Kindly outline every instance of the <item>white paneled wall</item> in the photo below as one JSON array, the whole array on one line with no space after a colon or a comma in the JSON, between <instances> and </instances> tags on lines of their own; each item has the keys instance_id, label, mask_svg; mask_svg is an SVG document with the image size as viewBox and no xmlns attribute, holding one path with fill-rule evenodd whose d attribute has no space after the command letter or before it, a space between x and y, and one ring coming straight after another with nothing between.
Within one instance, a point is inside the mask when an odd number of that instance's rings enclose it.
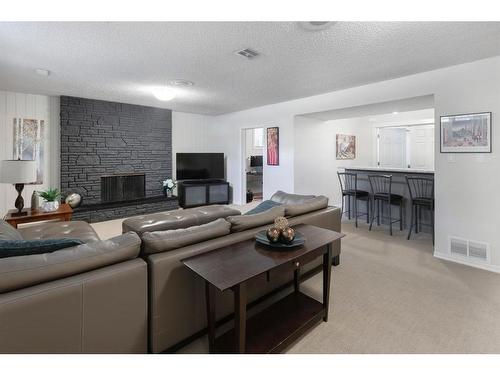
<instances>
[{"instance_id":1,"label":"white paneled wall","mask_svg":"<svg viewBox=\"0 0 500 375\"><path fill-rule=\"evenodd\" d=\"M44 148L45 157L44 162L44 183L41 185L26 185L23 194L25 203L25 207L30 207L31 197L33 190L41 190L51 187L59 187L59 156L58 145L59 113L58 98L39 95L34 95L19 93L0 91L0 159L13 159L13 118L31 118L45 121ZM0 213L3 217L7 210L14 207L14 203L17 193L12 185L2 183L0 186Z\"/></svg>"},{"instance_id":2,"label":"white paneled wall","mask_svg":"<svg viewBox=\"0 0 500 375\"><path fill-rule=\"evenodd\" d=\"M209 116L178 112L172 112L172 169L175 179L176 167L176 161L175 156L177 152L221 152L221 150L217 148L217 144L211 141L213 131L211 127L213 117Z\"/></svg>"}]
</instances>

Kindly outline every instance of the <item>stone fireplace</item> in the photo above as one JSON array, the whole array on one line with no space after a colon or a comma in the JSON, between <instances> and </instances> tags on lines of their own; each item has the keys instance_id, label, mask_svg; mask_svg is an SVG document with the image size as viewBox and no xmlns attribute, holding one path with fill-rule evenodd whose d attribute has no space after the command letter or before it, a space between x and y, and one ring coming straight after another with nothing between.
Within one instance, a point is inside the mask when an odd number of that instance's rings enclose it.
<instances>
[{"instance_id":1,"label":"stone fireplace","mask_svg":"<svg viewBox=\"0 0 500 375\"><path fill-rule=\"evenodd\" d=\"M61 141L61 189L64 196L75 192L82 196L82 205L74 211L73 218L93 222L177 208L177 201L163 197L162 180L172 177L172 111L166 109L73 97L61 96L60 101Z\"/></svg>"}]
</instances>

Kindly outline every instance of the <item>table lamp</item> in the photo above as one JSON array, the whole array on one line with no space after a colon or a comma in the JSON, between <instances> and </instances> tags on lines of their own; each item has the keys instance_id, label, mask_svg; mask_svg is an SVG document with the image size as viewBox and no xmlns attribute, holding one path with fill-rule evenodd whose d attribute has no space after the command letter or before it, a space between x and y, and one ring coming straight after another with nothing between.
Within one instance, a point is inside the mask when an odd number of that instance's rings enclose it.
<instances>
[{"instance_id":1,"label":"table lamp","mask_svg":"<svg viewBox=\"0 0 500 375\"><path fill-rule=\"evenodd\" d=\"M26 183L32 183L36 181L37 174L36 173L36 162L31 160L2 160L0 163L0 182L5 183L10 183L15 185L15 188L18 193L18 197L15 201L15 207L17 208L18 212L13 215L18 216L25 214L22 210L24 206L24 201L22 197L22 192Z\"/></svg>"}]
</instances>

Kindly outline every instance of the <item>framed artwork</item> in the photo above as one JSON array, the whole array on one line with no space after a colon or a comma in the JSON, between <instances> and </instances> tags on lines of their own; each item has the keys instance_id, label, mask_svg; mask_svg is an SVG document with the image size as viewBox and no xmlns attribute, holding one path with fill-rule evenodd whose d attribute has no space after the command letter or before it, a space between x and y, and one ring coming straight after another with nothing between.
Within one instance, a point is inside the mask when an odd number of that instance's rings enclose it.
<instances>
[{"instance_id":1,"label":"framed artwork","mask_svg":"<svg viewBox=\"0 0 500 375\"><path fill-rule=\"evenodd\" d=\"M43 179L44 151L43 147L44 143L44 120L13 118L13 159L30 160L35 160L37 168L37 181L33 184L43 184Z\"/></svg>"},{"instance_id":2,"label":"framed artwork","mask_svg":"<svg viewBox=\"0 0 500 375\"><path fill-rule=\"evenodd\" d=\"M271 127L267 129L267 165L274 166L279 166L279 127Z\"/></svg>"},{"instance_id":3,"label":"framed artwork","mask_svg":"<svg viewBox=\"0 0 500 375\"><path fill-rule=\"evenodd\" d=\"M492 151L491 144L491 112L476 113L457 115L440 116L440 153L489 153Z\"/></svg>"},{"instance_id":4,"label":"framed artwork","mask_svg":"<svg viewBox=\"0 0 500 375\"><path fill-rule=\"evenodd\" d=\"M356 136L352 135L336 134L336 160L350 160L355 159L356 155Z\"/></svg>"}]
</instances>

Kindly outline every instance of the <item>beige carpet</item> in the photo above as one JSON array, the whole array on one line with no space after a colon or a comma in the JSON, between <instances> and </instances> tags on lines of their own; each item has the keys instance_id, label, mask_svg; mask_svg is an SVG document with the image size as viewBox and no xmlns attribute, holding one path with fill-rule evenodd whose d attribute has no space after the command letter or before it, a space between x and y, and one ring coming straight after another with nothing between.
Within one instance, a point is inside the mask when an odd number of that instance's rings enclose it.
<instances>
[{"instance_id":1,"label":"beige carpet","mask_svg":"<svg viewBox=\"0 0 500 375\"><path fill-rule=\"evenodd\" d=\"M287 353L500 353L500 275L433 258L430 236L422 234L408 242L404 233L396 232L393 238L381 227L370 232L364 223L357 230L351 223L343 223L343 232L347 234L343 242L341 266L334 268L329 322L320 324L306 334L289 349ZM302 291L321 300L322 280L319 274L303 283ZM207 353L206 337L184 348L180 353Z\"/></svg>"},{"instance_id":2,"label":"beige carpet","mask_svg":"<svg viewBox=\"0 0 500 375\"><path fill-rule=\"evenodd\" d=\"M320 324L306 334L289 349L288 353L500 353L500 275L437 259L432 256L432 247L429 235L421 234L415 239L406 241L406 233L396 231L392 238L384 227L377 227L370 233L365 223L356 229L350 222L343 222L343 232L347 235L344 240L340 266L334 268L329 322ZM92 224L103 239L121 233L121 220ZM320 273L304 283L302 290L317 299L321 299L322 281ZM180 353L206 353L208 349L205 337L182 349Z\"/></svg>"}]
</instances>

